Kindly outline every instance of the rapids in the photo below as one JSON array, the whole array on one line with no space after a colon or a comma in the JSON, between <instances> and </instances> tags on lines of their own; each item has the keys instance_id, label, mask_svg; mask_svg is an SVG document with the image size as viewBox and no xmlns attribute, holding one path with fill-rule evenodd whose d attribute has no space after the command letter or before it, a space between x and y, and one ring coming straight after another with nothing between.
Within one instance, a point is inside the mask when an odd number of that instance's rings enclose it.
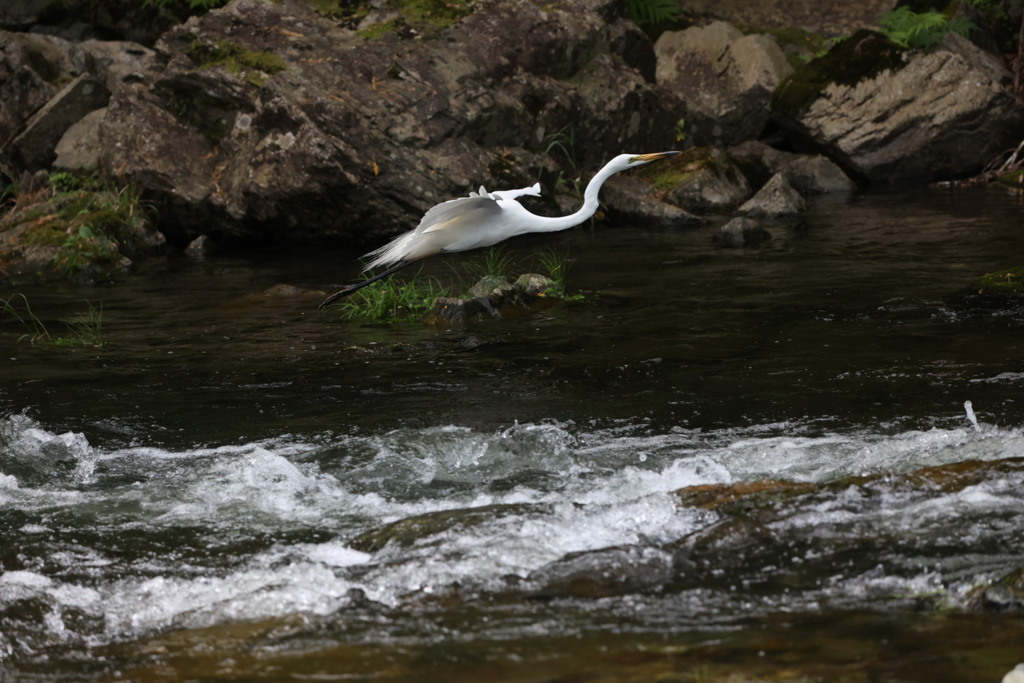
<instances>
[{"instance_id":1,"label":"rapids","mask_svg":"<svg viewBox=\"0 0 1024 683\"><path fill-rule=\"evenodd\" d=\"M710 230L606 226L509 244L522 257L553 239L573 260L569 281L585 298L509 320L481 320L449 328L351 323L315 310L321 294L278 295L273 284L326 288L356 274L352 254L292 253L145 262L121 283L21 288L49 328L89 303L103 303L102 347L30 344L16 320L0 318L0 673L4 680L780 680L995 681L1024 659L1024 588L1024 440L1024 304L975 295L970 283L983 273L1020 264L1024 249L1020 197L991 188L883 192L815 200L803 226L774 228L772 241L757 250L729 251L711 245ZM460 260L430 266L441 278Z\"/></svg>"}]
</instances>

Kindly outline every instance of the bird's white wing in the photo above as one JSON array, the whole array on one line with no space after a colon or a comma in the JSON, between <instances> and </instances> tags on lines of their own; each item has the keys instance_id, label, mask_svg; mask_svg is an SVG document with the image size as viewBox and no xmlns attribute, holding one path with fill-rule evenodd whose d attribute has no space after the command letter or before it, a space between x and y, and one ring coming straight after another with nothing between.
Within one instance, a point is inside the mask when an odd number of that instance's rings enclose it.
<instances>
[{"instance_id":1,"label":"bird's white wing","mask_svg":"<svg viewBox=\"0 0 1024 683\"><path fill-rule=\"evenodd\" d=\"M424 215L415 231L417 233L427 233L451 229L455 223L459 224L486 221L501 213L501 209L493 198L488 195L475 195L467 197L446 201L433 207Z\"/></svg>"},{"instance_id":2,"label":"bird's white wing","mask_svg":"<svg viewBox=\"0 0 1024 683\"><path fill-rule=\"evenodd\" d=\"M458 251L474 248L479 241L489 234L487 228L499 224L498 219L502 212L499 202L489 196L475 195L442 202L428 210L415 229L401 235L391 242L365 255L370 259L364 270L371 270L380 266L390 265L403 261L411 261L441 252Z\"/></svg>"},{"instance_id":3,"label":"bird's white wing","mask_svg":"<svg viewBox=\"0 0 1024 683\"><path fill-rule=\"evenodd\" d=\"M482 185L477 192L470 192L470 197L488 197L497 201L504 200L513 200L521 196L541 196L541 187L539 183L535 183L533 186L514 190L488 192Z\"/></svg>"}]
</instances>

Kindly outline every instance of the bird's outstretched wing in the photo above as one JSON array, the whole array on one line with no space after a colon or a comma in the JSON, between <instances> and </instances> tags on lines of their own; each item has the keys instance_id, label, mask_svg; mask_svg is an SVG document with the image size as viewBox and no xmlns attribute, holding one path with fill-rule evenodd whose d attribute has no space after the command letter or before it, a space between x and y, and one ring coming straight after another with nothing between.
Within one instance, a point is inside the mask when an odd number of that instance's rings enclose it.
<instances>
[{"instance_id":1,"label":"bird's outstretched wing","mask_svg":"<svg viewBox=\"0 0 1024 683\"><path fill-rule=\"evenodd\" d=\"M488 193L484 186L480 186L479 191L470 193L470 197L488 197L497 201L504 200L513 200L521 196L541 196L541 187L539 183L536 183L532 186L514 190L496 191Z\"/></svg>"},{"instance_id":2,"label":"bird's outstretched wing","mask_svg":"<svg viewBox=\"0 0 1024 683\"><path fill-rule=\"evenodd\" d=\"M481 185L479 192L470 192L469 196L446 201L436 205L426 212L417 227L366 255L370 259L364 270L371 270L380 266L389 266L403 261L408 262L441 252L462 251L494 243L501 240L496 231L500 228L501 204L526 195L539 196L541 188L538 182L531 187L513 190L489 192Z\"/></svg>"}]
</instances>

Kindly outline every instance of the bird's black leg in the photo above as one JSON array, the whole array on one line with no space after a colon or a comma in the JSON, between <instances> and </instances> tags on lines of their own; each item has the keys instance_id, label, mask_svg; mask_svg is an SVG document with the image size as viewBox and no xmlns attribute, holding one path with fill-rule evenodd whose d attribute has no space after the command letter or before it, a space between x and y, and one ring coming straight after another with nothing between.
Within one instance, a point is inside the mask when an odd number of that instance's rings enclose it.
<instances>
[{"instance_id":1,"label":"bird's black leg","mask_svg":"<svg viewBox=\"0 0 1024 683\"><path fill-rule=\"evenodd\" d=\"M364 281L346 286L329 296L320 304L318 308L322 309L338 299L345 297L355 292L364 287L388 276L410 265L413 261L399 261L398 263L382 272Z\"/></svg>"}]
</instances>

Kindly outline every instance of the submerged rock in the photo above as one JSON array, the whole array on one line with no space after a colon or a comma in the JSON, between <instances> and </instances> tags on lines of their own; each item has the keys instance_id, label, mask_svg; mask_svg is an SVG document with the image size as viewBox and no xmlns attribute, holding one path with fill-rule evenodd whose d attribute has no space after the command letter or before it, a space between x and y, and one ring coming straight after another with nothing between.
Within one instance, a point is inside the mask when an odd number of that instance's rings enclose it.
<instances>
[{"instance_id":1,"label":"submerged rock","mask_svg":"<svg viewBox=\"0 0 1024 683\"><path fill-rule=\"evenodd\" d=\"M757 245L767 240L771 239L771 235L763 225L761 221L750 217L742 216L732 219L713 233L713 242L728 247L740 247Z\"/></svg>"},{"instance_id":2,"label":"submerged rock","mask_svg":"<svg viewBox=\"0 0 1024 683\"><path fill-rule=\"evenodd\" d=\"M1024 612L1024 566L997 579L990 584L974 592L969 601L969 605L974 609L989 612Z\"/></svg>"},{"instance_id":3,"label":"submerged rock","mask_svg":"<svg viewBox=\"0 0 1024 683\"><path fill-rule=\"evenodd\" d=\"M676 572L673 556L669 553L649 546L622 546L586 552L572 553L530 574L526 580L538 588L528 596L532 599L551 599L565 597L591 599L642 592L648 589L657 589L671 579Z\"/></svg>"}]
</instances>

